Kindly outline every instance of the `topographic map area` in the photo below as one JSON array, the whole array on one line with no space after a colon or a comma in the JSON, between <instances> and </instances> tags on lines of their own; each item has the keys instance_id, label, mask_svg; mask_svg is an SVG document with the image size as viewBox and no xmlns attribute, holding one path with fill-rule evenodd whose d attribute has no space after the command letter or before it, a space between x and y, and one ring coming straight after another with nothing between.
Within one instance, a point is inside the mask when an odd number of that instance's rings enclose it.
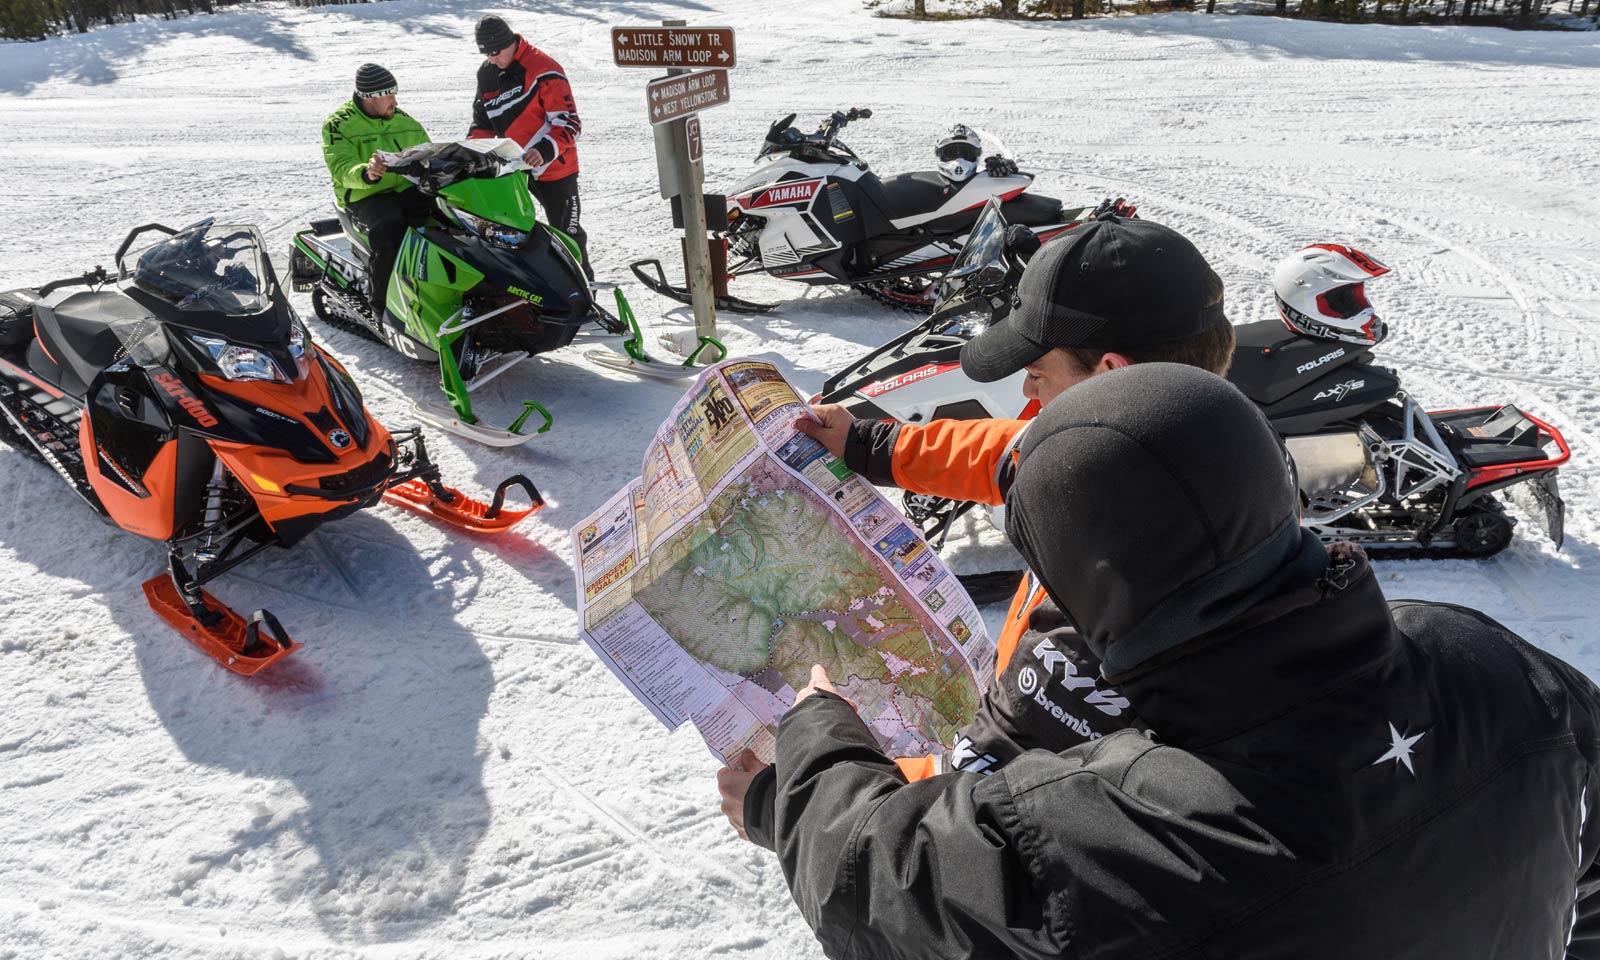
<instances>
[{"instance_id":1,"label":"topographic map area","mask_svg":"<svg viewBox=\"0 0 1600 960\"><path fill-rule=\"evenodd\" d=\"M944 752L974 715L993 673L995 651L972 600L922 536L878 490L795 426L811 410L777 368L763 360L731 360L707 369L675 405L646 451L639 476L571 530L579 571L578 618L585 643L668 730L691 722L714 754L728 762L747 748L770 760L779 721L820 663L892 757Z\"/></svg>"},{"instance_id":2,"label":"topographic map area","mask_svg":"<svg viewBox=\"0 0 1600 960\"><path fill-rule=\"evenodd\" d=\"M815 490L764 455L756 459L707 504L703 513L661 543L635 575L633 597L677 644L731 687L752 682L786 705L808 680L811 664L824 663L841 692L856 702L860 714L894 756L939 750L975 712L982 693L972 672L962 668L962 655L928 615L887 584L895 581L886 561L872 557L849 532L845 518L828 506Z\"/></svg>"}]
</instances>

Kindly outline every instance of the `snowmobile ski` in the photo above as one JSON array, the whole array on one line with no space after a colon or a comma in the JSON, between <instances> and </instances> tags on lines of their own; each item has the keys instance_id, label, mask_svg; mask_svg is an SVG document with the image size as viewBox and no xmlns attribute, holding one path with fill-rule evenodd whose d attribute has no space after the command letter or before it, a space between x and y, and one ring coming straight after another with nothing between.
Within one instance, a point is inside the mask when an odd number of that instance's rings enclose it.
<instances>
[{"instance_id":1,"label":"snowmobile ski","mask_svg":"<svg viewBox=\"0 0 1600 960\"><path fill-rule=\"evenodd\" d=\"M248 621L219 601L207 591L199 590L206 611L199 615L193 612L170 575L163 574L144 582L143 590L151 609L213 659L234 673L249 676L286 657L299 647L285 632L274 616L265 610L257 610Z\"/></svg>"},{"instance_id":2,"label":"snowmobile ski","mask_svg":"<svg viewBox=\"0 0 1600 960\"><path fill-rule=\"evenodd\" d=\"M697 377L701 371L697 361L708 351L714 352L711 363L719 362L727 356L726 347L715 337L702 336L694 349L680 365L654 359L645 351L643 334L630 305L618 289L616 296L618 315L627 332L623 343L624 353L603 349L586 350L585 357L601 367L663 381L675 381Z\"/></svg>"},{"instance_id":3,"label":"snowmobile ski","mask_svg":"<svg viewBox=\"0 0 1600 960\"><path fill-rule=\"evenodd\" d=\"M385 500L403 508L430 515L459 528L481 533L496 534L510 529L528 516L544 507L545 502L532 482L524 476L516 475L502 482L496 490L492 502L487 504L469 497L452 487L418 478L386 488L383 495ZM504 509L505 495L513 487L519 487L528 494L531 504L527 509Z\"/></svg>"},{"instance_id":4,"label":"snowmobile ski","mask_svg":"<svg viewBox=\"0 0 1600 960\"><path fill-rule=\"evenodd\" d=\"M517 446L551 430L553 418L549 411L536 401L525 399L523 412L507 428L498 428L479 422L466 422L460 419L453 407L447 403L424 400L413 401L412 412L418 419L442 431L491 446L504 447ZM527 433L521 432L534 412L539 413L543 421L539 427Z\"/></svg>"},{"instance_id":5,"label":"snowmobile ski","mask_svg":"<svg viewBox=\"0 0 1600 960\"><path fill-rule=\"evenodd\" d=\"M671 284L666 278L660 259L646 258L630 264L630 269L640 282L655 293L684 304L693 305L692 295L686 286L681 287ZM769 313L779 305L753 302L729 295L719 295L714 298L716 309L734 313L753 315Z\"/></svg>"}]
</instances>

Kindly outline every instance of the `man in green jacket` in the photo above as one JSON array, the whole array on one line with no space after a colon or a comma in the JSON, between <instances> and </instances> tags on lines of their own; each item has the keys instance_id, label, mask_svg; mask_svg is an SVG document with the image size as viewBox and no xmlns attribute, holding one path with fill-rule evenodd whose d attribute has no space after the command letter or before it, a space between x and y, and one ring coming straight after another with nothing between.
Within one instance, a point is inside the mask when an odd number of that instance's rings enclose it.
<instances>
[{"instance_id":1,"label":"man in green jacket","mask_svg":"<svg viewBox=\"0 0 1600 960\"><path fill-rule=\"evenodd\" d=\"M382 316L387 287L398 250L408 226L421 226L433 208L431 200L414 189L410 181L389 172L378 151L395 152L430 141L420 123L397 107L397 81L386 68L367 62L357 71L354 95L328 118L322 128L323 152L332 179L337 206L347 211L358 229L366 233L371 255L369 265L369 297L375 316Z\"/></svg>"}]
</instances>

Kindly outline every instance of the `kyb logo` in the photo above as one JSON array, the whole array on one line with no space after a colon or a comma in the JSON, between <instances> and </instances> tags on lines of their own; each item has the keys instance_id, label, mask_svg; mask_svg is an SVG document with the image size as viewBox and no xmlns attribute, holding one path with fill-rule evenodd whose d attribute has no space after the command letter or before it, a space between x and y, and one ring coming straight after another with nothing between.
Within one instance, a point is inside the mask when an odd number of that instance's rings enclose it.
<instances>
[{"instance_id":1,"label":"kyb logo","mask_svg":"<svg viewBox=\"0 0 1600 960\"><path fill-rule=\"evenodd\" d=\"M1364 380L1347 380L1319 393L1314 396L1314 400L1332 399L1336 402L1342 400L1347 394L1364 386Z\"/></svg>"},{"instance_id":2,"label":"kyb logo","mask_svg":"<svg viewBox=\"0 0 1600 960\"><path fill-rule=\"evenodd\" d=\"M1344 356L1346 352L1344 348L1339 348L1334 351L1324 355L1317 359L1300 365L1296 369L1296 373L1299 374L1315 369L1337 358Z\"/></svg>"},{"instance_id":3,"label":"kyb logo","mask_svg":"<svg viewBox=\"0 0 1600 960\"><path fill-rule=\"evenodd\" d=\"M1081 690L1086 688L1090 691L1084 696L1084 702L1111 716L1118 716L1129 706L1129 702L1114 691L1096 689L1096 678L1080 676L1076 663L1056 649L1048 638L1040 641L1033 650L1033 656L1041 662L1047 679L1055 675L1057 667L1061 668L1060 682L1069 690ZM1039 677L1030 677L1025 681L1035 688L1039 686ZM1033 693L1033 688L1024 688L1025 693ZM1019 687L1024 683L1024 678L1019 676ZM1027 667L1023 673L1028 673L1032 669Z\"/></svg>"}]
</instances>

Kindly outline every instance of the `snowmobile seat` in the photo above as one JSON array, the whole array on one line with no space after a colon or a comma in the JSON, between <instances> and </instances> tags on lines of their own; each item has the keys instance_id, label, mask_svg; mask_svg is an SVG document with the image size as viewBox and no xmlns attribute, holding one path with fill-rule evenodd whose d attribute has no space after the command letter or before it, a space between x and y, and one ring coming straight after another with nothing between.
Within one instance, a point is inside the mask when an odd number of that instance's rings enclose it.
<instances>
[{"instance_id":1,"label":"snowmobile seat","mask_svg":"<svg viewBox=\"0 0 1600 960\"><path fill-rule=\"evenodd\" d=\"M1024 193L1004 202L1001 207L1001 213L1008 224L1018 224L1030 227L1051 226L1067 222L1067 215L1063 208L1061 201L1047 197L1028 193Z\"/></svg>"},{"instance_id":2,"label":"snowmobile seat","mask_svg":"<svg viewBox=\"0 0 1600 960\"><path fill-rule=\"evenodd\" d=\"M897 175L881 181L883 210L891 220L900 220L925 215L937 209L955 192L947 181L935 171L921 171Z\"/></svg>"},{"instance_id":3,"label":"snowmobile seat","mask_svg":"<svg viewBox=\"0 0 1600 960\"><path fill-rule=\"evenodd\" d=\"M346 237L349 241L352 254L360 260L363 264L370 259L371 253L366 234L358 229L346 210L342 208L336 208L336 215Z\"/></svg>"},{"instance_id":4,"label":"snowmobile seat","mask_svg":"<svg viewBox=\"0 0 1600 960\"><path fill-rule=\"evenodd\" d=\"M150 320L152 316L146 309L114 289L76 292L53 303L42 301L35 306L34 315L38 338L29 348L30 362L42 354L44 359L36 370L71 395L82 397L101 370L110 365L122 351L123 345L113 324Z\"/></svg>"}]
</instances>

